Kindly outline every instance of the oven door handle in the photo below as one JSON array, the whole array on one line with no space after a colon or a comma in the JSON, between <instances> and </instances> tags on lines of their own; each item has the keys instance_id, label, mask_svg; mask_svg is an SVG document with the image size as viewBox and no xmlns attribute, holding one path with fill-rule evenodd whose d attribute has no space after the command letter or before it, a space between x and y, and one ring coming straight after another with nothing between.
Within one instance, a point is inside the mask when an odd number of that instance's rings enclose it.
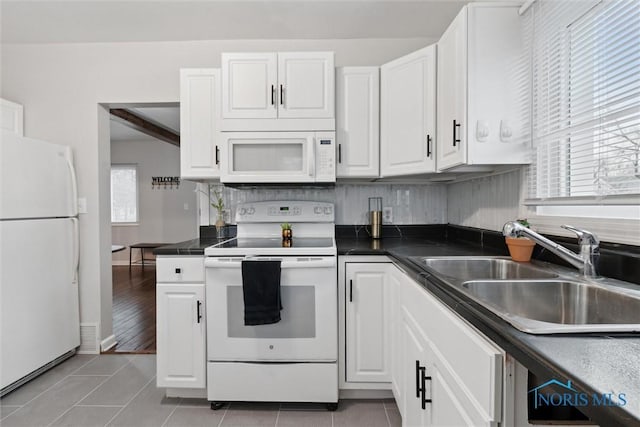
<instances>
[{"instance_id":1,"label":"oven door handle","mask_svg":"<svg viewBox=\"0 0 640 427\"><path fill-rule=\"evenodd\" d=\"M281 269L298 268L316 268L335 267L337 264L335 257L316 257L312 256L306 257L264 257L248 256L241 258L227 258L205 257L205 268L240 268L242 264L242 261L267 261L272 260L277 261L281 261Z\"/></svg>"}]
</instances>

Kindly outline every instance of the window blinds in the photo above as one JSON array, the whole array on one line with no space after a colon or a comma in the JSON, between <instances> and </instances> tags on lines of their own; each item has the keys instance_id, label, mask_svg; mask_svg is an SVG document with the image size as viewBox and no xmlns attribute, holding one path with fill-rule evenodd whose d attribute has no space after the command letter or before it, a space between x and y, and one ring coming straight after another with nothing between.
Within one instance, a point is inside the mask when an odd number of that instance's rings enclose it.
<instances>
[{"instance_id":1,"label":"window blinds","mask_svg":"<svg viewBox=\"0 0 640 427\"><path fill-rule=\"evenodd\" d=\"M531 107L534 156L528 175L529 197L528 204L594 204L594 200L601 204L638 204L640 189L640 2L636 0L538 0L524 13L525 27L531 32L527 38L531 55L532 91Z\"/></svg>"}]
</instances>

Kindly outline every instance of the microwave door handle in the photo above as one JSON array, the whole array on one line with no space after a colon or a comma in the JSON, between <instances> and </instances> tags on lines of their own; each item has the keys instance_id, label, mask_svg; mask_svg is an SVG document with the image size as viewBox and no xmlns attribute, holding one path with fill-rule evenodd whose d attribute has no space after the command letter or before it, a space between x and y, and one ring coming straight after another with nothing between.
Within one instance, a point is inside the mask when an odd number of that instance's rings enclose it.
<instances>
[{"instance_id":1,"label":"microwave door handle","mask_svg":"<svg viewBox=\"0 0 640 427\"><path fill-rule=\"evenodd\" d=\"M315 140L314 136L309 138L310 144L308 159L308 170L310 178L315 176Z\"/></svg>"}]
</instances>

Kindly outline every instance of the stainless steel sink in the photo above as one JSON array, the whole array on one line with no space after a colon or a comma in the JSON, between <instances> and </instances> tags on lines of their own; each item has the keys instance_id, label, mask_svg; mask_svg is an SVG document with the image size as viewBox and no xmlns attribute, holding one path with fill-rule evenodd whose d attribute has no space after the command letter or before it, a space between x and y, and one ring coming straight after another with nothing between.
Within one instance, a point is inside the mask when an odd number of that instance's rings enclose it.
<instances>
[{"instance_id":1,"label":"stainless steel sink","mask_svg":"<svg viewBox=\"0 0 640 427\"><path fill-rule=\"evenodd\" d=\"M640 294L636 296L609 289L600 285L563 280L546 280L542 281L470 281L462 284L462 288L494 312L525 332L543 333L640 331Z\"/></svg>"},{"instance_id":2,"label":"stainless steel sink","mask_svg":"<svg viewBox=\"0 0 640 427\"><path fill-rule=\"evenodd\" d=\"M412 262L450 286L455 288L522 331L535 334L609 332L640 332L640 288L628 283L606 278L587 278L563 267L540 263L517 263L505 257L411 257Z\"/></svg>"},{"instance_id":3,"label":"stainless steel sink","mask_svg":"<svg viewBox=\"0 0 640 427\"><path fill-rule=\"evenodd\" d=\"M412 259L414 263L433 271L438 274L454 278L462 281L487 279L494 280L535 279L545 279L559 277L556 273L548 271L534 266L528 263L523 263L515 262L508 258L494 257L417 257Z\"/></svg>"}]
</instances>

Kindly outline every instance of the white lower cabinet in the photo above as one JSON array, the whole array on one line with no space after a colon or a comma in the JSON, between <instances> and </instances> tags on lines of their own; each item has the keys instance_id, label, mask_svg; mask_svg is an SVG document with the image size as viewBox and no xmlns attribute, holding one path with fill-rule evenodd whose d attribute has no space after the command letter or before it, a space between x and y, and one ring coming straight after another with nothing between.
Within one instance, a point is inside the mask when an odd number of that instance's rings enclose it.
<instances>
[{"instance_id":1,"label":"white lower cabinet","mask_svg":"<svg viewBox=\"0 0 640 427\"><path fill-rule=\"evenodd\" d=\"M346 380L358 382L387 382L391 381L390 344L391 323L390 318L390 303L389 270L393 265L389 263L346 263L346 339L347 343L346 352Z\"/></svg>"},{"instance_id":2,"label":"white lower cabinet","mask_svg":"<svg viewBox=\"0 0 640 427\"><path fill-rule=\"evenodd\" d=\"M400 316L395 318L402 323L400 345L393 348L392 361L394 368L392 372L402 378L392 378L392 383L403 383L402 396L398 402L403 418L403 426L494 426L502 422L502 399L504 352L405 274L396 268L392 274L397 276L400 287L399 306Z\"/></svg>"},{"instance_id":3,"label":"white lower cabinet","mask_svg":"<svg viewBox=\"0 0 640 427\"><path fill-rule=\"evenodd\" d=\"M206 385L206 330L204 270L202 257L157 257L157 284L156 288L157 300L157 387L203 389ZM187 282L181 281L183 277L195 280Z\"/></svg>"}]
</instances>

